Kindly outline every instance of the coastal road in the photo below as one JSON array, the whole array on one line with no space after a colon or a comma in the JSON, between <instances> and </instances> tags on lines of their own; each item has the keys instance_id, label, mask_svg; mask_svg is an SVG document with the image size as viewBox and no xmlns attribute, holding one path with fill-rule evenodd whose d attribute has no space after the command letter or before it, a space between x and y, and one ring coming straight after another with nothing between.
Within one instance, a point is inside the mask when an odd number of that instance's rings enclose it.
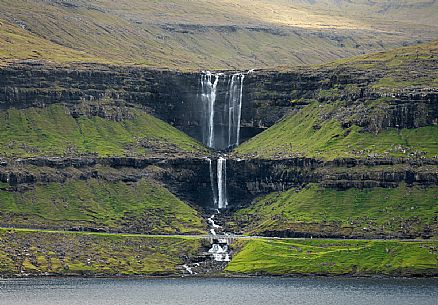
<instances>
[{"instance_id":1,"label":"coastal road","mask_svg":"<svg viewBox=\"0 0 438 305\"><path fill-rule=\"evenodd\" d=\"M167 237L172 238L190 238L209 239L207 240L216 239L221 239L234 240L238 239L247 240L255 239L278 240L304 240L313 239L317 240L322 239L354 240L393 240L404 241L408 242L431 241L426 239L372 239L334 238L293 238L277 237L273 237L250 235L238 235L230 234L226 235L222 234L214 235L210 234L200 235L194 235L172 234L168 235L162 234L135 234L131 233L109 232L100 232L78 231L59 230L41 229L26 228L4 227L0 227L0 230L6 230L26 232L37 232L52 233L75 234L102 235L114 235L131 237L135 236L140 237L163 238Z\"/></svg>"}]
</instances>

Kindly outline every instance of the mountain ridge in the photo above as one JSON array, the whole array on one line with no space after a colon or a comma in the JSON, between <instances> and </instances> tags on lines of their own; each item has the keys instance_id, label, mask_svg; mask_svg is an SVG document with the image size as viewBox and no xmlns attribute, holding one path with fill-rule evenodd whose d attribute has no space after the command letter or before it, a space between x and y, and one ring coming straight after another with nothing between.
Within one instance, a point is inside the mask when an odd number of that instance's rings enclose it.
<instances>
[{"instance_id":1,"label":"mountain ridge","mask_svg":"<svg viewBox=\"0 0 438 305\"><path fill-rule=\"evenodd\" d=\"M309 2L280 0L262 1L239 1L219 0L213 4L209 1L197 0L189 2L180 0L166 1L118 1L116 5L108 0L92 3L83 0L67 1L17 1L3 0L0 4L0 17L42 39L73 50L82 52L98 61L119 64L137 64L145 66L190 69L247 69L269 67L280 65L302 65L327 62L332 60L429 40L437 36L436 17L432 14L437 6L435 2L429 7L414 8L414 14L402 7L396 10L392 9L383 17L375 17L374 8L365 1L346 3L339 9L340 2L322 1ZM427 25L422 25L414 15L426 15ZM374 6L385 7L381 2ZM45 57L33 54L37 59ZM211 14L215 14L215 19L210 18Z\"/></svg>"}]
</instances>

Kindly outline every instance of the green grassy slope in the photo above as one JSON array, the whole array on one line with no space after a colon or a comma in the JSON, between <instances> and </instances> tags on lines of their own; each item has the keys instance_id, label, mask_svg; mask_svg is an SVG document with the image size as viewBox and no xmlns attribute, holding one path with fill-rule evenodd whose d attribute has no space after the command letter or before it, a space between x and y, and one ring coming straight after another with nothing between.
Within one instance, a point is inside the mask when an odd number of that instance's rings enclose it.
<instances>
[{"instance_id":1,"label":"green grassy slope","mask_svg":"<svg viewBox=\"0 0 438 305\"><path fill-rule=\"evenodd\" d=\"M58 275L100 275L104 276L123 275L158 275L181 274L175 267L184 263L184 258L190 258L196 256L201 250L201 240L192 238L150 237L144 236L77 233L43 232L27 230L8 230L0 229L0 275L18 275L22 274L41 275L49 274Z\"/></svg>"},{"instance_id":2,"label":"green grassy slope","mask_svg":"<svg viewBox=\"0 0 438 305\"><path fill-rule=\"evenodd\" d=\"M4 226L15 226L33 228L63 228L67 229L75 227L95 228L113 231L140 233L170 234L175 233L185 234L189 233L196 234L205 232L205 226L198 212L177 198L165 188L159 184L142 180L136 183L111 182L91 179L86 181L76 180L59 183L37 184L26 190L18 192L11 191L4 187L0 189L0 223Z\"/></svg>"},{"instance_id":3,"label":"green grassy slope","mask_svg":"<svg viewBox=\"0 0 438 305\"><path fill-rule=\"evenodd\" d=\"M265 158L285 158L294 156L309 157L328 160L347 157L364 158L370 155L384 157L390 156L401 157L407 157L420 154L430 158L438 155L438 126L429 126L413 129L390 129L382 131L376 135L369 132L363 131L361 127L354 125L344 129L338 120L334 118L328 120L324 119L325 115L333 113L342 105L338 103L328 104L321 104L314 102L292 115L291 115L235 149L235 153L239 155L250 155ZM367 105L371 109L373 104Z\"/></svg>"},{"instance_id":4,"label":"green grassy slope","mask_svg":"<svg viewBox=\"0 0 438 305\"><path fill-rule=\"evenodd\" d=\"M168 124L138 109L129 110L133 118L118 122L98 117L81 116L76 119L69 114L65 106L57 104L42 108L30 108L22 110L11 108L0 112L0 156L7 157L54 156L70 156L95 154L99 156L147 156L165 150L176 154L186 152L190 153L205 152L206 150L200 143Z\"/></svg>"},{"instance_id":5,"label":"green grassy slope","mask_svg":"<svg viewBox=\"0 0 438 305\"><path fill-rule=\"evenodd\" d=\"M424 232L437 236L438 232L437 218L438 214L438 190L437 186L423 187L401 185L396 188L349 189L343 191L323 188L317 185L310 185L299 191L293 189L283 192L269 194L256 200L250 207L237 211L234 216L235 221L247 232L255 234L270 230L275 231L288 231L301 233L334 235L341 236L364 236L375 237L381 234L397 236L399 234L419 236Z\"/></svg>"},{"instance_id":6,"label":"green grassy slope","mask_svg":"<svg viewBox=\"0 0 438 305\"><path fill-rule=\"evenodd\" d=\"M304 275L312 274L323 275L358 275L365 276L377 275L400 276L436 276L438 272L437 262L438 254L438 242L412 242L390 241L373 241L313 240L253 240L245 242L240 242L234 246L242 248L226 268L226 272L242 274L289 275L295 274Z\"/></svg>"},{"instance_id":7,"label":"green grassy slope","mask_svg":"<svg viewBox=\"0 0 438 305\"><path fill-rule=\"evenodd\" d=\"M7 59L16 59L20 60L27 59L42 59L58 63L81 62L91 62L106 63L106 61L87 54L83 51L79 51L68 48L52 42L27 31L21 28L4 21L0 19L0 65L5 64Z\"/></svg>"},{"instance_id":8,"label":"green grassy slope","mask_svg":"<svg viewBox=\"0 0 438 305\"><path fill-rule=\"evenodd\" d=\"M114 62L132 63L150 66L181 68L233 68L246 69L269 66L319 63L341 58L399 46L406 42L412 43L437 37L436 15L431 14L435 9L412 6L402 6L410 0L404 0L398 5L399 9L392 9L385 15L376 14L375 10L385 9L385 4L377 3L373 6L355 2L340 6L331 4L327 7L323 4L298 1L274 0L269 1L253 0L232 1L228 0L209 1L201 0L186 1L182 0L163 1L149 0L122 0L117 2L106 0L91 3L84 0L71 2L34 0L2 0L0 4L0 18L19 25L42 38L68 48L85 52L91 56ZM31 57L46 58L49 54L39 54L32 52ZM418 21L421 15L426 22Z\"/></svg>"}]
</instances>

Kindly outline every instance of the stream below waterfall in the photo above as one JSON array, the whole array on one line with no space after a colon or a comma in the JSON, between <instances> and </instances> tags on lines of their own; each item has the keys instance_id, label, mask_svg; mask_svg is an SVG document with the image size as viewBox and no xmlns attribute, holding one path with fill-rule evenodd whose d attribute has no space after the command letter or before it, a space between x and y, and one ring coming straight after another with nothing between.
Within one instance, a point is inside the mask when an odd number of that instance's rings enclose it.
<instances>
[{"instance_id":1,"label":"stream below waterfall","mask_svg":"<svg viewBox=\"0 0 438 305\"><path fill-rule=\"evenodd\" d=\"M231 260L231 250L229 244L229 237L232 236L223 231L223 227L216 222L217 217L222 214L219 209L215 209L214 211L207 219L209 226L209 232L211 247L203 255L205 261L197 262L187 262L180 266L184 275L191 276L201 275L209 273L214 273L221 272Z\"/></svg>"},{"instance_id":2,"label":"stream below waterfall","mask_svg":"<svg viewBox=\"0 0 438 305\"><path fill-rule=\"evenodd\" d=\"M216 233L223 228L215 223L214 219L216 215L220 214L220 210L216 210L216 212L207 219L210 225L210 232L213 237L213 240L212 246L207 253L210 253L215 261L222 262L230 262L230 252L228 242L226 239L220 238L220 236ZM224 235L228 234L222 232L223 236ZM216 236L218 236L216 240L214 237Z\"/></svg>"}]
</instances>

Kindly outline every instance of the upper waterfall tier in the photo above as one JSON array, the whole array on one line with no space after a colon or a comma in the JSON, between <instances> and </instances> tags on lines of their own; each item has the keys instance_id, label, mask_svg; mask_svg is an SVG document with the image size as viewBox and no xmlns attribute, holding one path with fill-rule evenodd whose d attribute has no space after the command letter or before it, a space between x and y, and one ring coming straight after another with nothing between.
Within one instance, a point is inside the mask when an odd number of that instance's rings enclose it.
<instances>
[{"instance_id":1,"label":"upper waterfall tier","mask_svg":"<svg viewBox=\"0 0 438 305\"><path fill-rule=\"evenodd\" d=\"M203 143L209 147L220 150L230 148L238 145L240 140L240 124L242 109L243 86L245 74L241 73L237 73L230 75L219 73L214 74L208 71L201 73L200 80L199 99L202 106L202 116L201 123L203 139Z\"/></svg>"}]
</instances>

